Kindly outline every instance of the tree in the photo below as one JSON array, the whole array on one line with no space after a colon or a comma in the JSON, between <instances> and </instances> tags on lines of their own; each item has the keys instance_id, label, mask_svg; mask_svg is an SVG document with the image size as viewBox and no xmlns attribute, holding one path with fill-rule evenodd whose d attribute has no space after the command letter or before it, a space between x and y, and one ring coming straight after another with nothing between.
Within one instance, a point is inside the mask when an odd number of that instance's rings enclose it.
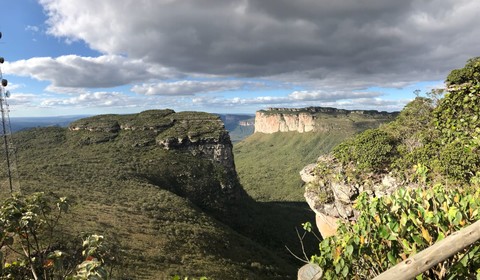
<instances>
[{"instance_id":1,"label":"tree","mask_svg":"<svg viewBox=\"0 0 480 280\"><path fill-rule=\"evenodd\" d=\"M102 247L103 237L96 235L86 236L83 242L83 250L81 254L76 253L82 249L72 249L69 254L63 250L61 245L57 244L55 236L60 217L68 211L68 198L48 196L43 193L35 193L27 196L14 194L3 202L0 208L0 275L5 279L108 279L108 274L105 269L102 254Z\"/></svg>"}]
</instances>

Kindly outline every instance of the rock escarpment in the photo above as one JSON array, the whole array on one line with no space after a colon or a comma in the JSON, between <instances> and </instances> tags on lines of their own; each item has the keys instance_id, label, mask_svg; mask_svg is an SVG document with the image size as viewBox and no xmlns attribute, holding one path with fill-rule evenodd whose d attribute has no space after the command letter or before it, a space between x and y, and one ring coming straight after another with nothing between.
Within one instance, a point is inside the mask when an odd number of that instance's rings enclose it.
<instances>
[{"instance_id":1,"label":"rock escarpment","mask_svg":"<svg viewBox=\"0 0 480 280\"><path fill-rule=\"evenodd\" d=\"M308 165L300 171L300 175L305 184L305 191L304 196L311 209L315 212L317 226L323 238L325 238L335 234L337 227L337 219L352 220L356 220L358 214L353 207L354 202L357 196L362 192L366 192L373 196L379 197L393 193L400 186L400 182L390 174L369 174L369 180L365 180L360 184L354 180L348 181L349 173L332 155L324 155L319 158L316 163Z\"/></svg>"},{"instance_id":2,"label":"rock escarpment","mask_svg":"<svg viewBox=\"0 0 480 280\"><path fill-rule=\"evenodd\" d=\"M255 132L266 133L268 134L278 132L297 132L301 133L314 131L323 132L337 129L341 129L345 126L355 127L361 129L378 126L378 121L392 121L398 113L381 112L373 110L347 110L325 107L309 107L300 109L294 108L270 108L266 110L261 110L256 113L255 120Z\"/></svg>"},{"instance_id":3,"label":"rock escarpment","mask_svg":"<svg viewBox=\"0 0 480 280\"><path fill-rule=\"evenodd\" d=\"M127 149L159 148L167 152L170 158L182 158L177 162L196 164L197 167L185 166L179 174L163 174L164 170L158 170L162 175L149 175L156 180L168 184L178 185L177 192L195 200L203 200L201 204L210 203L205 196L214 201L227 199L235 199L243 195L243 191L238 182L232 150L232 144L228 133L225 129L223 123L218 116L201 112L181 112L177 113L172 110L151 110L129 115L101 115L83 119L71 123L69 127L72 140L81 145L93 145L107 142L114 143ZM213 179L218 181L220 190L217 192L209 190L203 190L195 195L194 190L195 180L199 180L203 177L208 180ZM220 174L200 174L206 172L201 168L211 170ZM200 160L211 162L214 166L210 167ZM172 164L176 164L177 160L172 160ZM222 196L217 198L218 192ZM165 177L171 178L166 181ZM192 159L188 159L189 155Z\"/></svg>"}]
</instances>

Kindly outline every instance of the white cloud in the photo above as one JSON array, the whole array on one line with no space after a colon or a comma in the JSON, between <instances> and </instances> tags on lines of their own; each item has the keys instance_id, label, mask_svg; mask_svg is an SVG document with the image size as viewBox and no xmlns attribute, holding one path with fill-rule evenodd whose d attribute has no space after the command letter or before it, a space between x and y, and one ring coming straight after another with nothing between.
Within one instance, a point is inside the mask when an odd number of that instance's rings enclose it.
<instances>
[{"instance_id":1,"label":"white cloud","mask_svg":"<svg viewBox=\"0 0 480 280\"><path fill-rule=\"evenodd\" d=\"M256 87L261 87L265 85L261 83L247 82L232 80L205 81L187 80L181 80L183 81L169 82L162 82L138 85L135 85L131 90L136 93L147 95L183 95L183 96L224 91L235 91L243 88Z\"/></svg>"},{"instance_id":2,"label":"white cloud","mask_svg":"<svg viewBox=\"0 0 480 280\"><path fill-rule=\"evenodd\" d=\"M6 63L4 67L6 73L19 76L26 76L43 81L50 81L52 88L74 88L78 87L85 88L100 88L113 87L150 79L161 79L170 78L176 76L175 71L137 59L129 59L123 56L115 55L105 55L97 57L83 57L75 55L65 55L57 58L45 57L38 57Z\"/></svg>"},{"instance_id":3,"label":"white cloud","mask_svg":"<svg viewBox=\"0 0 480 280\"><path fill-rule=\"evenodd\" d=\"M33 105L39 100L38 96L30 93L12 93L10 97L8 98L7 99L7 103L14 106L19 105Z\"/></svg>"},{"instance_id":4,"label":"white cloud","mask_svg":"<svg viewBox=\"0 0 480 280\"><path fill-rule=\"evenodd\" d=\"M251 98L247 98L235 97L230 99L226 98L203 96L198 96L192 99L192 102L198 106L214 107L221 108L235 108L253 106L265 108L268 107L303 107L314 106L335 107L349 109L368 109L384 111L400 111L406 103L411 100L392 100L379 98L382 94L374 92L338 92L328 93L320 91L296 91L286 96L262 96Z\"/></svg>"},{"instance_id":5,"label":"white cloud","mask_svg":"<svg viewBox=\"0 0 480 280\"><path fill-rule=\"evenodd\" d=\"M35 32L35 33L40 31L40 28L37 26L28 25L25 27L25 31L30 31Z\"/></svg>"},{"instance_id":6,"label":"white cloud","mask_svg":"<svg viewBox=\"0 0 480 280\"><path fill-rule=\"evenodd\" d=\"M43 100L40 104L41 107L90 107L88 108L97 107L130 107L138 105L138 100L121 93L115 92L87 92L74 97L64 98L48 98Z\"/></svg>"}]
</instances>

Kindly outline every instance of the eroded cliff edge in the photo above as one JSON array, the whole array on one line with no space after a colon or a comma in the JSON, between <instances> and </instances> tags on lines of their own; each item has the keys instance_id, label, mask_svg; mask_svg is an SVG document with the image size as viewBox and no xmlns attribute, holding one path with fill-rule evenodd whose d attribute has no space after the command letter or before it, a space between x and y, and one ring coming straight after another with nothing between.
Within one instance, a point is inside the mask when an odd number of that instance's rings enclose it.
<instances>
[{"instance_id":1,"label":"eroded cliff edge","mask_svg":"<svg viewBox=\"0 0 480 280\"><path fill-rule=\"evenodd\" d=\"M393 120L398 114L397 112L389 113L390 112L371 110L348 110L325 107L310 107L306 108L271 108L264 110L257 111L255 118L255 132L265 133L269 134L279 132L297 132L301 133L308 132L324 132L348 128L352 128L360 130L377 127L379 122L385 121L385 122Z\"/></svg>"},{"instance_id":2,"label":"eroded cliff edge","mask_svg":"<svg viewBox=\"0 0 480 280\"><path fill-rule=\"evenodd\" d=\"M69 129L70 141L82 145L94 145L104 143L114 143L123 149L142 149L150 151L153 157L158 152L158 158L167 158L172 161L165 164L177 174L163 170L148 170L146 177L156 184L169 187L173 191L183 196L187 197L200 206L212 206L216 208L227 201L236 200L245 194L239 183L234 162L230 138L219 116L201 112L181 112L177 113L169 109L164 110L149 110L137 114L119 115L102 115L81 119L70 124Z\"/></svg>"}]
</instances>

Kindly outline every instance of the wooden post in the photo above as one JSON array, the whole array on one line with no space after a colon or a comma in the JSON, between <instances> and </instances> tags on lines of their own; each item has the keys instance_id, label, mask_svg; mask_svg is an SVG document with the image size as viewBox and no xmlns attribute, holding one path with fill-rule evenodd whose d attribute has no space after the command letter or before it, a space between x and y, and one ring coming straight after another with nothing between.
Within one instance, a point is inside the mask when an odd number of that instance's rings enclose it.
<instances>
[{"instance_id":1,"label":"wooden post","mask_svg":"<svg viewBox=\"0 0 480 280\"><path fill-rule=\"evenodd\" d=\"M298 272L297 279L298 280L321 280L323 275L323 271L319 266L315 264L309 263L300 268Z\"/></svg>"},{"instance_id":2,"label":"wooden post","mask_svg":"<svg viewBox=\"0 0 480 280\"><path fill-rule=\"evenodd\" d=\"M439 263L479 240L480 240L480 220L450 235L444 239L424 250L396 265L373 279L374 280L391 280L389 279L403 280L412 279Z\"/></svg>"}]
</instances>

